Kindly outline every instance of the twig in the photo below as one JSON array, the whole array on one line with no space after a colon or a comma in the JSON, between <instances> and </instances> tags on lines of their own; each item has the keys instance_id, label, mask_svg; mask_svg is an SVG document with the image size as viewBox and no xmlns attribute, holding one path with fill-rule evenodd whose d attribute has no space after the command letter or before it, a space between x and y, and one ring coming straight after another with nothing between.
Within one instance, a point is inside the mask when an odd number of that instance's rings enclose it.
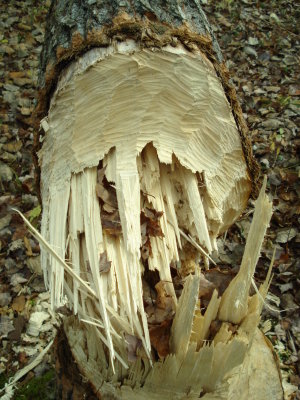
<instances>
[{"instance_id":1,"label":"twig","mask_svg":"<svg viewBox=\"0 0 300 400\"><path fill-rule=\"evenodd\" d=\"M11 209L14 211L18 213L21 217L29 229L30 233L37 239L39 243L45 247L50 253L62 266L67 272L85 288L92 296L97 298L96 294L92 288L78 275L73 271L59 255L55 252L51 246L43 237L32 225L20 211L16 209Z\"/></svg>"},{"instance_id":2,"label":"twig","mask_svg":"<svg viewBox=\"0 0 300 400\"><path fill-rule=\"evenodd\" d=\"M179 231L182 236L190 243L195 247L206 257L215 265L216 265L215 261L210 257L208 253L206 253L204 249L189 235L186 235L179 227Z\"/></svg>"},{"instance_id":3,"label":"twig","mask_svg":"<svg viewBox=\"0 0 300 400\"><path fill-rule=\"evenodd\" d=\"M9 395L13 395L13 386L25 375L39 364L40 364L44 357L51 347L54 341L55 340L51 340L50 342L38 356L28 365L23 368L23 369L19 370L9 382L9 383L4 386L4 388L0 389L0 393L4 391ZM2 398L4 398L5 394Z\"/></svg>"}]
</instances>

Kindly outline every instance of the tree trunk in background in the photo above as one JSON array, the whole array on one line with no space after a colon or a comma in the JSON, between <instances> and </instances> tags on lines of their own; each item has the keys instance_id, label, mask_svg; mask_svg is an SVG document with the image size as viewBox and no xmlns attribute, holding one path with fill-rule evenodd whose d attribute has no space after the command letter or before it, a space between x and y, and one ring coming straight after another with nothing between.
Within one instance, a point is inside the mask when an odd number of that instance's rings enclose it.
<instances>
[{"instance_id":1,"label":"tree trunk in background","mask_svg":"<svg viewBox=\"0 0 300 400\"><path fill-rule=\"evenodd\" d=\"M52 2L41 61L40 96L35 118L42 126L36 138L41 196L43 205L42 234L51 247L42 251L42 264L46 285L50 289L52 307L62 307L67 296L72 315L64 319L63 327L57 338L57 365L61 398L83 398L83 392L87 397L126 399L196 399L200 396L206 399L282 399L282 393L278 374L271 351L257 328L263 301L268 289L270 272L257 294L249 298L249 290L265 232L269 223L272 208L263 188L259 196L240 271L228 285L209 281L208 266L213 263L211 253L217 249L216 238L234 223L246 206L250 193L256 191L258 169L252 154L246 125L219 48L208 22L197 0L169 1L58 1ZM274 383L265 387L266 376Z\"/></svg>"}]
</instances>

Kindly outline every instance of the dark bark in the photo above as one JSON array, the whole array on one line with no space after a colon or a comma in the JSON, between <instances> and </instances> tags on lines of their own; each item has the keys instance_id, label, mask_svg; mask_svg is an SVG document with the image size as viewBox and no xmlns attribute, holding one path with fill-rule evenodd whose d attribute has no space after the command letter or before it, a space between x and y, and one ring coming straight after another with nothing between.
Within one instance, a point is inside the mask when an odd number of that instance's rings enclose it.
<instances>
[{"instance_id":1,"label":"dark bark","mask_svg":"<svg viewBox=\"0 0 300 400\"><path fill-rule=\"evenodd\" d=\"M83 377L82 377L74 359L65 333L62 325L57 333L54 344L54 349L57 381L56 388L56 400L80 400L82 399L97 400L97 396L96 396L88 383L83 381Z\"/></svg>"},{"instance_id":2,"label":"dark bark","mask_svg":"<svg viewBox=\"0 0 300 400\"><path fill-rule=\"evenodd\" d=\"M188 24L191 31L198 34L211 36L212 40L212 47L216 58L220 63L222 60L222 55L218 44L212 30L200 5L199 0L84 0L53 0L48 17L48 23L45 38L45 45L42 53L41 64L40 87L45 86L45 74L48 63L54 65L59 61L57 55L57 49L61 47L67 49L72 47L72 38L75 33L79 33L86 41L89 33L93 31L106 30L113 25L113 20L119 13L126 13L131 17L137 21L142 21L149 20L155 30L155 23L158 22L166 27L177 28L181 27L184 23ZM132 27L133 32L130 32L130 27L128 27L128 36L138 33L138 26ZM86 42L87 48L93 44ZM156 27L158 32L160 27Z\"/></svg>"}]
</instances>

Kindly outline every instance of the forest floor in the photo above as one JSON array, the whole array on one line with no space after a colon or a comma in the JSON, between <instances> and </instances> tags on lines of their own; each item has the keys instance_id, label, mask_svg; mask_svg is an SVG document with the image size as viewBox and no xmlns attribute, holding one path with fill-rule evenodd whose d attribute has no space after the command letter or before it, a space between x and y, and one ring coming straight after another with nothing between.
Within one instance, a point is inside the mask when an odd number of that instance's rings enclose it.
<instances>
[{"instance_id":1,"label":"forest floor","mask_svg":"<svg viewBox=\"0 0 300 400\"><path fill-rule=\"evenodd\" d=\"M273 344L278 357L283 379L286 399L300 399L300 342L300 286L299 235L300 209L299 201L300 187L299 182L300 170L298 154L300 142L298 127L300 114L299 52L300 48L299 29L300 6L293 1L284 0L262 1L243 0L236 2L229 0L216 1L208 0L202 2L222 49L242 106L251 134L254 152L264 174L268 175L268 192L274 206L274 213L267 233L255 278L258 283L263 282L275 247L274 276L268 297L269 306L264 309L261 327ZM0 391L7 380L32 362L54 338L58 319L50 308L40 266L38 243L30 236L21 219L11 208L19 208L37 228L41 211L34 184L34 168L32 159L33 133L31 126L31 115L35 105L39 59L49 1L24 0L0 3L1 18L0 23L0 211L0 342ZM38 365L20 379L21 384L14 395L14 399L55 399L55 381L51 355L49 352ZM218 240L219 252L217 259L219 266L230 266L236 269L240 263L252 215L253 203L250 199L248 209L225 235Z\"/></svg>"}]
</instances>

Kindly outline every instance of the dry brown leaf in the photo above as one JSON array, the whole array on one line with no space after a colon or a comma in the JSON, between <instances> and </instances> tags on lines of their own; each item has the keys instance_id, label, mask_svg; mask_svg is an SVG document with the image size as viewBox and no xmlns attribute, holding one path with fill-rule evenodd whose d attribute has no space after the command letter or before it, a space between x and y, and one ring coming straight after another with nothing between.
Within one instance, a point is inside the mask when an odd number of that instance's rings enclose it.
<instances>
[{"instance_id":1,"label":"dry brown leaf","mask_svg":"<svg viewBox=\"0 0 300 400\"><path fill-rule=\"evenodd\" d=\"M21 334L25 326L26 320L25 322L25 318L21 315L20 315L14 319L14 330L8 334L8 339L12 341L19 341L21 337Z\"/></svg>"},{"instance_id":2,"label":"dry brown leaf","mask_svg":"<svg viewBox=\"0 0 300 400\"><path fill-rule=\"evenodd\" d=\"M141 225L146 224L146 236L156 236L163 237L164 235L161 228L160 221L159 221L163 214L163 212L161 211L152 210L152 209L146 207L141 213Z\"/></svg>"},{"instance_id":3,"label":"dry brown leaf","mask_svg":"<svg viewBox=\"0 0 300 400\"><path fill-rule=\"evenodd\" d=\"M157 292L156 306L162 309L171 311L175 311L174 307L174 303L172 297L167 294L166 288L167 282L163 281L159 281L155 286L155 288Z\"/></svg>"},{"instance_id":4,"label":"dry brown leaf","mask_svg":"<svg viewBox=\"0 0 300 400\"><path fill-rule=\"evenodd\" d=\"M151 305L146 308L146 312L148 316L148 324L158 325L167 320L172 320L175 314L175 306L174 301L172 297L168 295L165 287L168 282L160 281L155 286L156 292L157 290L157 295L155 305Z\"/></svg>"},{"instance_id":5,"label":"dry brown leaf","mask_svg":"<svg viewBox=\"0 0 300 400\"><path fill-rule=\"evenodd\" d=\"M119 214L120 213L116 210L113 214L109 214L103 211L101 213L101 219L102 229L107 233L114 236L120 235L122 232L122 228L120 219Z\"/></svg>"},{"instance_id":6,"label":"dry brown leaf","mask_svg":"<svg viewBox=\"0 0 300 400\"><path fill-rule=\"evenodd\" d=\"M100 254L99 264L99 268L100 272L105 273L109 271L111 267L111 260L110 262L107 258L107 253L105 250L104 252Z\"/></svg>"},{"instance_id":7,"label":"dry brown leaf","mask_svg":"<svg viewBox=\"0 0 300 400\"><path fill-rule=\"evenodd\" d=\"M24 237L28 232L26 227L22 225L21 226L17 226L17 227L12 237L12 241L18 240L19 239L23 239Z\"/></svg>"},{"instance_id":8,"label":"dry brown leaf","mask_svg":"<svg viewBox=\"0 0 300 400\"><path fill-rule=\"evenodd\" d=\"M150 236L156 236L163 237L164 235L161 228L159 220L163 214L163 212L158 212L149 208L145 208L141 213L141 240L142 244L141 251L141 256L144 261L148 259L148 258L152 256L152 249L151 245Z\"/></svg>"},{"instance_id":9,"label":"dry brown leaf","mask_svg":"<svg viewBox=\"0 0 300 400\"><path fill-rule=\"evenodd\" d=\"M155 301L157 296L155 291L154 290L145 279L142 279L143 295L143 301L145 305L149 306L153 306L154 302Z\"/></svg>"},{"instance_id":10,"label":"dry brown leaf","mask_svg":"<svg viewBox=\"0 0 300 400\"><path fill-rule=\"evenodd\" d=\"M212 283L217 290L220 297L222 295L231 281L235 275L235 273L230 270L221 270L218 268L214 268L204 272L205 279Z\"/></svg>"},{"instance_id":11,"label":"dry brown leaf","mask_svg":"<svg viewBox=\"0 0 300 400\"><path fill-rule=\"evenodd\" d=\"M101 221L103 230L107 233L114 236L122 234L121 223L120 218L118 210L118 206L116 192L115 188L109 184L105 177L105 173L106 167L98 169L98 182L96 185L96 194L100 200L101 206Z\"/></svg>"},{"instance_id":12,"label":"dry brown leaf","mask_svg":"<svg viewBox=\"0 0 300 400\"><path fill-rule=\"evenodd\" d=\"M204 274L201 273L200 275L199 294L198 293L199 298L204 297L211 297L213 292L215 288L215 285L211 282L205 278Z\"/></svg>"},{"instance_id":13,"label":"dry brown leaf","mask_svg":"<svg viewBox=\"0 0 300 400\"><path fill-rule=\"evenodd\" d=\"M15 297L13 301L12 308L14 311L18 312L22 312L24 310L26 302L25 296L24 295L20 295L22 296Z\"/></svg>"},{"instance_id":14,"label":"dry brown leaf","mask_svg":"<svg viewBox=\"0 0 300 400\"><path fill-rule=\"evenodd\" d=\"M106 166L102 168L100 168L98 169L97 174L97 179L98 183L102 184L104 180L105 176Z\"/></svg>"},{"instance_id":15,"label":"dry brown leaf","mask_svg":"<svg viewBox=\"0 0 300 400\"><path fill-rule=\"evenodd\" d=\"M18 360L21 365L25 365L27 362L28 361L27 356L25 351L21 351L23 352L19 352L18 355Z\"/></svg>"},{"instance_id":16,"label":"dry brown leaf","mask_svg":"<svg viewBox=\"0 0 300 400\"><path fill-rule=\"evenodd\" d=\"M115 188L110 185L107 181L105 177L105 173L106 167L105 167L98 170L98 182L96 185L96 190L97 196L101 199L103 203L103 207L106 212L111 213L118 209L118 206L116 192Z\"/></svg>"},{"instance_id":17,"label":"dry brown leaf","mask_svg":"<svg viewBox=\"0 0 300 400\"><path fill-rule=\"evenodd\" d=\"M65 305L57 308L56 308L55 312L61 314L65 316L69 316L73 314L72 313L70 309Z\"/></svg>"},{"instance_id":18,"label":"dry brown leaf","mask_svg":"<svg viewBox=\"0 0 300 400\"><path fill-rule=\"evenodd\" d=\"M157 325L149 325L149 329L150 339L151 344L157 352L160 358L161 357L162 358L167 356L170 352L169 343L171 326L172 320L166 320Z\"/></svg>"},{"instance_id":19,"label":"dry brown leaf","mask_svg":"<svg viewBox=\"0 0 300 400\"><path fill-rule=\"evenodd\" d=\"M26 236L24 236L24 242L26 249L26 255L30 257L33 256L32 248L30 242Z\"/></svg>"},{"instance_id":20,"label":"dry brown leaf","mask_svg":"<svg viewBox=\"0 0 300 400\"><path fill-rule=\"evenodd\" d=\"M107 190L104 186L103 184L96 183L96 192L97 196L101 199L103 203L103 207L105 211L111 213L113 212L118 208L116 195L113 191L113 187L108 187L112 189L111 190Z\"/></svg>"}]
</instances>

